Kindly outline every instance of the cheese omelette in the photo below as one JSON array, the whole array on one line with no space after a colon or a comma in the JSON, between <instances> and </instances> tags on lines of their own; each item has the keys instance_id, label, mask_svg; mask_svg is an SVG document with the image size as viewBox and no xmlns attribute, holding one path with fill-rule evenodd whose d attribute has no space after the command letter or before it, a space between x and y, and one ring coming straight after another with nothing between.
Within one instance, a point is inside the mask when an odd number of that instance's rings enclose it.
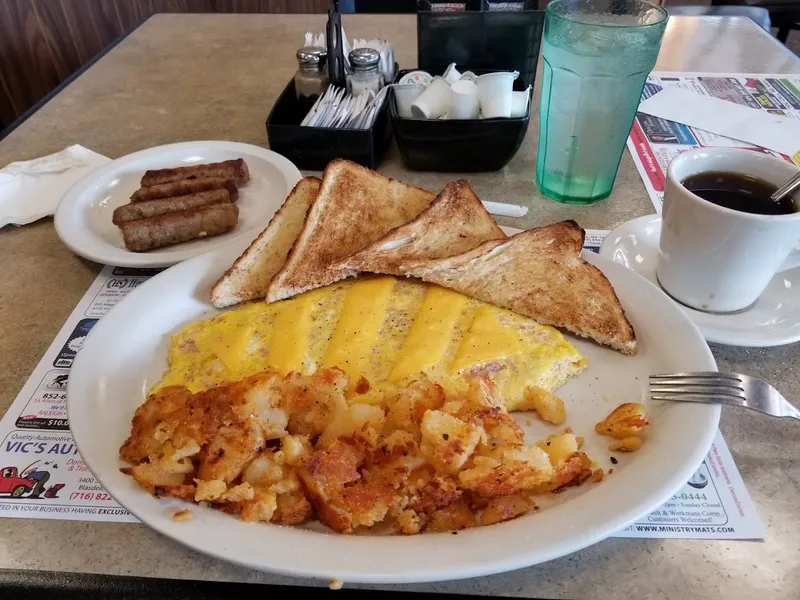
<instances>
[{"instance_id":1,"label":"cheese omelette","mask_svg":"<svg viewBox=\"0 0 800 600\"><path fill-rule=\"evenodd\" d=\"M358 388L360 402L379 403L386 393L401 388L421 374L443 387L448 394L465 393L470 376L484 375L493 381L507 410L514 411L523 403L526 387L533 386L552 391L585 368L585 358L555 329L510 312L440 287L388 276L351 279L272 304L260 302L240 306L209 319L194 322L172 337L168 358L169 368L153 391L169 386L183 386L195 393L229 381L238 381L267 369L285 375L291 372L307 375L325 367L339 367L350 377L350 385Z\"/></svg>"}]
</instances>

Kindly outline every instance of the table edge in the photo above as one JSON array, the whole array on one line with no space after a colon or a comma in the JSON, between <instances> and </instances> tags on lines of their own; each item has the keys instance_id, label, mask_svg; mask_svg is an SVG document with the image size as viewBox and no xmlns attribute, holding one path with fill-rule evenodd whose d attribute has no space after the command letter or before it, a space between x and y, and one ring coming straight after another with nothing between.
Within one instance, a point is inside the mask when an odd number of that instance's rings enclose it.
<instances>
[{"instance_id":1,"label":"table edge","mask_svg":"<svg viewBox=\"0 0 800 600\"><path fill-rule=\"evenodd\" d=\"M156 597L162 600L263 600L267 588L271 598L294 600L300 595L311 600L330 598L331 591L325 586L316 587L183 579L173 579L71 572L47 571L19 569L0 569L0 597L57 597L63 600L104 600L110 598L125 598L129 600L151 600ZM349 588L338 593L359 600L374 600L377 593L382 599L407 600L411 594L415 600L440 600L440 595L435 593L361 589ZM480 596L464 594L447 594L453 600L471 600ZM508 597L495 596L495 600L513 600ZM529 600L547 600L543 598L532 598Z\"/></svg>"}]
</instances>

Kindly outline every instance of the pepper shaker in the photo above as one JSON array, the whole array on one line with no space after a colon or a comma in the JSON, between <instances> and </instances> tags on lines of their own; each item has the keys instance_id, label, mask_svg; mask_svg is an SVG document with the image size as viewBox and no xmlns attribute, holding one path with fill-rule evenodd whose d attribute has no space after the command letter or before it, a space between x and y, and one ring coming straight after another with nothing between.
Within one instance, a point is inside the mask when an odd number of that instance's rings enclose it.
<instances>
[{"instance_id":1,"label":"pepper shaker","mask_svg":"<svg viewBox=\"0 0 800 600\"><path fill-rule=\"evenodd\" d=\"M299 68L294 77L295 88L297 99L311 99L320 96L327 88L329 84L329 78L326 66L327 51L323 48L316 46L307 46L298 50L296 54Z\"/></svg>"}]
</instances>

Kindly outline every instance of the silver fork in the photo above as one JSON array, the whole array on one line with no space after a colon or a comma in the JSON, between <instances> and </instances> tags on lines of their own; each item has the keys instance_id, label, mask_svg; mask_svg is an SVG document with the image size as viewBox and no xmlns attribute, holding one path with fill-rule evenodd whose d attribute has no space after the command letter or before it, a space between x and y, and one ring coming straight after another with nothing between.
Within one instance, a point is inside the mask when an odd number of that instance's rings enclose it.
<instances>
[{"instance_id":1,"label":"silver fork","mask_svg":"<svg viewBox=\"0 0 800 600\"><path fill-rule=\"evenodd\" d=\"M745 407L771 416L792 418L800 420L800 411L791 404L770 384L760 379L742 374L714 372L694 372L653 375L649 377L651 398L657 400L705 403L715 403L725 405Z\"/></svg>"}]
</instances>

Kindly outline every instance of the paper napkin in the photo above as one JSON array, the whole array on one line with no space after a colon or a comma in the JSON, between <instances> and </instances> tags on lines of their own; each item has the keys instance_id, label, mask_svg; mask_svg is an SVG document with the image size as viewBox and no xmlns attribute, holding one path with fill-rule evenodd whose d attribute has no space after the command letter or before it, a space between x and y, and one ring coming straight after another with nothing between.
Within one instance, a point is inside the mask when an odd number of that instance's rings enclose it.
<instances>
[{"instance_id":1,"label":"paper napkin","mask_svg":"<svg viewBox=\"0 0 800 600\"><path fill-rule=\"evenodd\" d=\"M23 225L54 214L60 200L70 187L89 172L110 161L110 159L79 145L73 145L60 152L32 160L12 163L0 170L0 229L8 224Z\"/></svg>"}]
</instances>

